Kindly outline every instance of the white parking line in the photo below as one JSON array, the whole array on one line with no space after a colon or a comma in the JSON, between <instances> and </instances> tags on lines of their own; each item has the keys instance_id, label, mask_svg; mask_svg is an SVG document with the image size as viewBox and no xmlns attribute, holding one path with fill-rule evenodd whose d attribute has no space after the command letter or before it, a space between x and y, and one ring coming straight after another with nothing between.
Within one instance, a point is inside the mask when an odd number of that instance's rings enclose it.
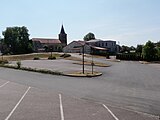
<instances>
[{"instance_id":1,"label":"white parking line","mask_svg":"<svg viewBox=\"0 0 160 120\"><path fill-rule=\"evenodd\" d=\"M108 112L112 115L115 120L119 120L114 114L107 106L103 104L104 108L106 108Z\"/></svg>"},{"instance_id":2,"label":"white parking line","mask_svg":"<svg viewBox=\"0 0 160 120\"><path fill-rule=\"evenodd\" d=\"M1 85L0 88L4 86L10 82L8 80L7 82Z\"/></svg>"},{"instance_id":3,"label":"white parking line","mask_svg":"<svg viewBox=\"0 0 160 120\"><path fill-rule=\"evenodd\" d=\"M61 94L59 94L60 106L61 119L62 120L64 120L64 114L62 102L62 98Z\"/></svg>"},{"instance_id":4,"label":"white parking line","mask_svg":"<svg viewBox=\"0 0 160 120\"><path fill-rule=\"evenodd\" d=\"M16 105L12 110L8 116L7 116L5 120L8 120L16 109L23 99L30 89L32 87L28 87L28 88L21 98Z\"/></svg>"}]
</instances>

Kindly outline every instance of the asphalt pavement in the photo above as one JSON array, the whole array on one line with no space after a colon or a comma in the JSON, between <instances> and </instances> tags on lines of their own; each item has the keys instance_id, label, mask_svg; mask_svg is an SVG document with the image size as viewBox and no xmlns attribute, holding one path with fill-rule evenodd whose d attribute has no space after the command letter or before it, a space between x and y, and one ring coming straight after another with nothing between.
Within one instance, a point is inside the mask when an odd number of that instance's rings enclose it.
<instances>
[{"instance_id":1,"label":"asphalt pavement","mask_svg":"<svg viewBox=\"0 0 160 120\"><path fill-rule=\"evenodd\" d=\"M94 69L103 73L103 75L99 77L93 78L76 78L61 76L56 76L30 72L10 69L4 68L0 68L0 79L7 81L11 81L11 82L20 84L26 86L28 86L39 89L43 91L62 93L62 98L63 100L63 95L68 97L68 96L77 98L81 100L89 101L90 102L103 104L109 107L112 112L121 120L131 120L138 115L143 117L136 120L140 120L147 116L159 116L160 114L160 73L159 64L149 65L145 64L141 64L138 62L130 61L112 62L108 61L104 58L94 58L95 61L102 62L112 65L111 67L94 67ZM58 68L59 70L63 68L65 69L69 68L71 71L75 66L70 62L64 63L57 65L55 61L49 63L49 65L55 70ZM82 67L77 64L76 69L80 69ZM90 66L87 66L87 69L90 69ZM54 67L55 64L57 67ZM43 65L45 64L40 63ZM44 63L47 64L47 62ZM1 85L1 80L0 83Z\"/></svg>"},{"instance_id":2,"label":"asphalt pavement","mask_svg":"<svg viewBox=\"0 0 160 120\"><path fill-rule=\"evenodd\" d=\"M158 118L154 116L149 115L145 115L141 113L133 112L113 107L109 107L104 104L102 104L86 100L84 100L64 95L64 94L60 93L47 91L32 87L4 80L0 80L0 112L0 119L3 120L134 120L136 117L136 120L158 120Z\"/></svg>"}]
</instances>

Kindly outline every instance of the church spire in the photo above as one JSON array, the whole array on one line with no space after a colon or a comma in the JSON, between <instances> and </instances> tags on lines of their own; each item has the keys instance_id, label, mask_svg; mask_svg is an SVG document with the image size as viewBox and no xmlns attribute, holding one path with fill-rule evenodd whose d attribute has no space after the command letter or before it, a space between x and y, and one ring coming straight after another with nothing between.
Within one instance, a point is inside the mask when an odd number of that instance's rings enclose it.
<instances>
[{"instance_id":1,"label":"church spire","mask_svg":"<svg viewBox=\"0 0 160 120\"><path fill-rule=\"evenodd\" d=\"M66 34L64 30L63 23L62 25L60 34Z\"/></svg>"},{"instance_id":2,"label":"church spire","mask_svg":"<svg viewBox=\"0 0 160 120\"><path fill-rule=\"evenodd\" d=\"M65 47L67 44L67 35L64 30L63 23L61 29L59 36L59 40L60 40L62 44L64 44Z\"/></svg>"}]
</instances>

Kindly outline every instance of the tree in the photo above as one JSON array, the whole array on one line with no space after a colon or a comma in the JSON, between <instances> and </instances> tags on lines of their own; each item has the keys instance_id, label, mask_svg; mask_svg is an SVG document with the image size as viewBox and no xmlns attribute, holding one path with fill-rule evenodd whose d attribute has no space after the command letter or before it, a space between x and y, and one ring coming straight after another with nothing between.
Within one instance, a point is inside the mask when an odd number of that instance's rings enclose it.
<instances>
[{"instance_id":1,"label":"tree","mask_svg":"<svg viewBox=\"0 0 160 120\"><path fill-rule=\"evenodd\" d=\"M49 49L47 45L46 45L42 48L44 48L46 52L48 52L48 48Z\"/></svg>"},{"instance_id":2,"label":"tree","mask_svg":"<svg viewBox=\"0 0 160 120\"><path fill-rule=\"evenodd\" d=\"M143 45L137 45L136 52L137 56L141 57Z\"/></svg>"},{"instance_id":3,"label":"tree","mask_svg":"<svg viewBox=\"0 0 160 120\"><path fill-rule=\"evenodd\" d=\"M143 46L142 53L142 54L145 60L150 61L154 60L156 56L157 52L156 48L155 47L154 43L153 43L150 41L149 41Z\"/></svg>"},{"instance_id":4,"label":"tree","mask_svg":"<svg viewBox=\"0 0 160 120\"><path fill-rule=\"evenodd\" d=\"M9 50L10 54L21 54L30 53L32 50L32 44L30 40L29 39L28 29L26 27L22 26L23 27L10 27L6 28L6 30L2 33L4 37L4 43L7 47Z\"/></svg>"},{"instance_id":5,"label":"tree","mask_svg":"<svg viewBox=\"0 0 160 120\"><path fill-rule=\"evenodd\" d=\"M160 41L155 44L157 45L155 46L160 47Z\"/></svg>"},{"instance_id":6,"label":"tree","mask_svg":"<svg viewBox=\"0 0 160 120\"><path fill-rule=\"evenodd\" d=\"M125 52L129 53L130 52L130 48L127 46L122 45L121 50L120 48L120 53L127 53Z\"/></svg>"},{"instance_id":7,"label":"tree","mask_svg":"<svg viewBox=\"0 0 160 120\"><path fill-rule=\"evenodd\" d=\"M160 60L160 47L156 47L157 51L157 55Z\"/></svg>"},{"instance_id":8,"label":"tree","mask_svg":"<svg viewBox=\"0 0 160 120\"><path fill-rule=\"evenodd\" d=\"M160 61L160 41L156 43L157 55Z\"/></svg>"},{"instance_id":9,"label":"tree","mask_svg":"<svg viewBox=\"0 0 160 120\"><path fill-rule=\"evenodd\" d=\"M142 51L143 45L137 45L136 52L136 53L140 53L141 55Z\"/></svg>"},{"instance_id":10,"label":"tree","mask_svg":"<svg viewBox=\"0 0 160 120\"><path fill-rule=\"evenodd\" d=\"M89 34L85 35L83 39L85 40L83 41L88 41L94 39L95 39L95 35L92 33L87 33Z\"/></svg>"}]
</instances>

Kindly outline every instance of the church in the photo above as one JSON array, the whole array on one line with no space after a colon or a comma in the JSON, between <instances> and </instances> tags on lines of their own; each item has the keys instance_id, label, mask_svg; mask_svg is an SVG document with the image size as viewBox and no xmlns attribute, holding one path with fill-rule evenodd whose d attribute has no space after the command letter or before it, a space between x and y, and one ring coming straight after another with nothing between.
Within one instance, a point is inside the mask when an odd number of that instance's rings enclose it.
<instances>
[{"instance_id":1,"label":"church","mask_svg":"<svg viewBox=\"0 0 160 120\"><path fill-rule=\"evenodd\" d=\"M49 51L56 52L61 52L63 48L67 45L67 34L65 32L63 25L62 26L60 32L59 36L58 34L58 39L50 38L32 38L33 48L34 52L51 52Z\"/></svg>"}]
</instances>

